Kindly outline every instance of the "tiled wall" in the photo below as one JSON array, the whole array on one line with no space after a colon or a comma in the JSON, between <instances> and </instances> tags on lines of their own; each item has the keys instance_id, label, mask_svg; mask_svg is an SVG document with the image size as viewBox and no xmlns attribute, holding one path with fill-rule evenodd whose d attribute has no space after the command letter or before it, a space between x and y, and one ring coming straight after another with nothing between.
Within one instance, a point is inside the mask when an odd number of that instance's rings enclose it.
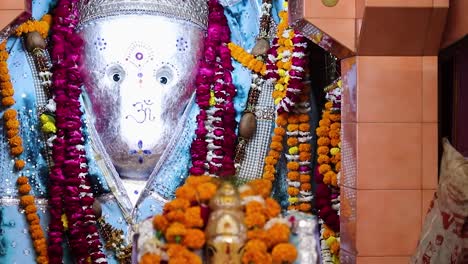
<instances>
[{"instance_id":1,"label":"tiled wall","mask_svg":"<svg viewBox=\"0 0 468 264\"><path fill-rule=\"evenodd\" d=\"M342 202L345 209L355 207L342 213L342 263L407 263L416 246L425 214L437 183L437 57L357 56L342 61L342 74L344 82L343 99L343 157Z\"/></svg>"}]
</instances>

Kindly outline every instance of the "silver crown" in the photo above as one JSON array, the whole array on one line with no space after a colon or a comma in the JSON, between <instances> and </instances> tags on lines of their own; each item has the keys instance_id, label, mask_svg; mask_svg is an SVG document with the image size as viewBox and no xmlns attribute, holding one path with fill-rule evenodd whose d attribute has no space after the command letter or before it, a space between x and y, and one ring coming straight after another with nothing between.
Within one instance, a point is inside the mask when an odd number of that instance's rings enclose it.
<instances>
[{"instance_id":1,"label":"silver crown","mask_svg":"<svg viewBox=\"0 0 468 264\"><path fill-rule=\"evenodd\" d=\"M111 16L114 16L130 14L137 14L160 15L185 20L205 29L207 25L208 7L205 0L82 0L80 4L80 26L94 20Z\"/></svg>"}]
</instances>

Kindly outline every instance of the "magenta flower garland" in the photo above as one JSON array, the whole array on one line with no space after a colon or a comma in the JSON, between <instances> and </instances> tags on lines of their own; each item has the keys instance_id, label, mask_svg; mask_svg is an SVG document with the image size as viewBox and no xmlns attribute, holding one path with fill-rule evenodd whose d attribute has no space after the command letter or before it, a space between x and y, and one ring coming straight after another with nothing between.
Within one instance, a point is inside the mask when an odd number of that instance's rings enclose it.
<instances>
[{"instance_id":1,"label":"magenta flower garland","mask_svg":"<svg viewBox=\"0 0 468 264\"><path fill-rule=\"evenodd\" d=\"M196 92L196 100L201 112L197 115L197 122L196 137L192 143L191 149L192 163L192 167L189 172L193 175L200 175L207 174L221 177L234 175L235 171L234 164L234 146L236 138L235 131L236 124L235 117L235 112L233 100L236 93L232 80L231 72L233 69L230 50L227 45L230 41L230 30L224 12L224 8L219 4L217 0L208 0L209 13L208 28L204 44L204 52L196 80L197 89Z\"/></svg>"},{"instance_id":2,"label":"magenta flower garland","mask_svg":"<svg viewBox=\"0 0 468 264\"><path fill-rule=\"evenodd\" d=\"M102 252L102 248L96 224L96 217L92 208L94 201L93 195L88 177L88 168L82 132L82 115L79 99L83 82L80 70L83 41L75 31L79 16L77 7L79 0L60 0L56 6L53 27L51 58L54 64L53 71L53 91L56 104L56 115L57 137L54 141L52 150L54 164L50 174L50 202L49 249L50 263L62 263L63 253L62 245L64 229L61 218L64 211L68 221L68 242L77 263L107 263L105 256Z\"/></svg>"},{"instance_id":3,"label":"magenta flower garland","mask_svg":"<svg viewBox=\"0 0 468 264\"><path fill-rule=\"evenodd\" d=\"M284 51L281 57L285 63L291 57L291 68L287 70L286 75L288 77L286 93L277 105L276 113L280 114L286 112L292 112L296 103L298 103L300 94L304 88L303 79L305 76L305 71L306 61L304 58L307 47L306 39L302 34L295 30L291 39L293 46L292 53L288 50ZM278 43L278 36L273 41L273 46L269 49L266 64L266 71L265 78L270 82L277 82L280 78L279 69L277 65L279 58L278 48L280 47ZM293 29L288 29L287 31Z\"/></svg>"}]
</instances>

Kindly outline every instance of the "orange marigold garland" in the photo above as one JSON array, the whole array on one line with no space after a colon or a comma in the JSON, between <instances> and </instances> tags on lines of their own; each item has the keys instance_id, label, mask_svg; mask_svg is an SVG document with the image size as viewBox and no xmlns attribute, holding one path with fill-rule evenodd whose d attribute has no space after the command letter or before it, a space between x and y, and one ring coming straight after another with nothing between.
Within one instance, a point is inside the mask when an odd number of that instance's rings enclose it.
<instances>
[{"instance_id":1,"label":"orange marigold garland","mask_svg":"<svg viewBox=\"0 0 468 264\"><path fill-rule=\"evenodd\" d=\"M248 240L245 247L245 251L242 260L242 264L259 263L282 263L294 263L297 257L297 251L293 245L288 243L290 234L290 224L289 219L281 218L280 213L281 208L277 201L269 197L271 193L272 186L271 181L264 179L258 179L250 182L240 188L241 192L240 194L245 204L245 222L248 228L247 235ZM286 249L290 250L287 254L284 250Z\"/></svg>"},{"instance_id":2,"label":"orange marigold garland","mask_svg":"<svg viewBox=\"0 0 468 264\"><path fill-rule=\"evenodd\" d=\"M262 75L264 75L266 70L266 66L263 61L257 59L251 54L247 52L241 47L231 42L231 43L228 44L229 49L231 50L231 54L232 58L240 63L245 67L256 73L258 73Z\"/></svg>"},{"instance_id":3,"label":"orange marigold garland","mask_svg":"<svg viewBox=\"0 0 468 264\"><path fill-rule=\"evenodd\" d=\"M321 240L322 256L325 261L333 263L339 263L339 251L340 247L339 238L339 218L338 213L340 209L339 192L339 178L341 167L341 145L340 140L341 118L340 114L341 100L341 79L331 85L335 85L333 89L326 89L328 102L326 104L316 132L318 139L317 159L318 165L316 172L317 192L317 207L319 213L321 228Z\"/></svg>"},{"instance_id":4,"label":"orange marigold garland","mask_svg":"<svg viewBox=\"0 0 468 264\"><path fill-rule=\"evenodd\" d=\"M18 191L20 195L20 205L25 211L26 218L29 224L29 232L32 239L34 248L36 253L36 263L45 264L49 262L47 251L47 244L44 232L40 224L40 219L37 213L37 208L35 204L35 197L30 194L31 188L28 182L28 177L22 176L17 179ZM21 171L25 166L25 161L18 158L23 152L22 138L21 138L19 133L20 123L17 117L17 111L12 108L10 108L4 111L3 117L7 134L8 141L10 149L10 154L14 157L15 161L14 166L17 171ZM14 92L9 73L7 61L9 56L6 50L6 41L0 44L0 92L2 95L2 100L1 102L4 107L9 107L13 106L15 102L13 98Z\"/></svg>"}]
</instances>

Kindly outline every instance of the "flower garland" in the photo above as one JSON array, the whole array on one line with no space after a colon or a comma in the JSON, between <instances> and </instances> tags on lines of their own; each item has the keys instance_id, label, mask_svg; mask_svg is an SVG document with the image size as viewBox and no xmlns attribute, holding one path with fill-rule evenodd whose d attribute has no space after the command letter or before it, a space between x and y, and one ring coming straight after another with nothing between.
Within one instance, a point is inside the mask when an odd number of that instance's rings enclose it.
<instances>
[{"instance_id":1,"label":"flower garland","mask_svg":"<svg viewBox=\"0 0 468 264\"><path fill-rule=\"evenodd\" d=\"M248 240L245 245L245 251L242 260L242 264L259 263L294 263L298 254L296 249L293 245L289 243L291 219L280 218L281 208L277 201L270 197L272 186L271 181L262 179L254 180L239 188L242 199L245 206L245 223L248 229L247 234Z\"/></svg>"},{"instance_id":2,"label":"flower garland","mask_svg":"<svg viewBox=\"0 0 468 264\"><path fill-rule=\"evenodd\" d=\"M217 185L212 177L206 176L189 176L183 186L179 187L176 191L176 198L164 205L163 215L156 215L153 219L153 226L156 231L156 238L159 243L154 243L156 247L151 248L144 253L140 260L140 264L147 263L160 263L155 260L164 260L170 263L202 263L201 258L191 250L197 250L203 248L206 240L203 228L207 221L205 209L208 202L215 194L217 190Z\"/></svg>"},{"instance_id":3,"label":"flower garland","mask_svg":"<svg viewBox=\"0 0 468 264\"><path fill-rule=\"evenodd\" d=\"M47 38L50 27L52 20L52 16L48 14L45 14L39 21L31 20L28 21L22 24L16 28L15 32L16 36L20 37L21 35L33 32L38 32L44 40L45 39Z\"/></svg>"},{"instance_id":4,"label":"flower garland","mask_svg":"<svg viewBox=\"0 0 468 264\"><path fill-rule=\"evenodd\" d=\"M251 54L246 51L241 47L231 42L227 45L231 51L232 58L240 63L245 67L256 73L263 75L265 74L266 70L266 66L264 62L258 59L257 59Z\"/></svg>"},{"instance_id":5,"label":"flower garland","mask_svg":"<svg viewBox=\"0 0 468 264\"><path fill-rule=\"evenodd\" d=\"M204 42L204 52L203 56L196 80L197 89L196 92L196 100L201 112L196 117L197 122L196 137L192 143L191 149L192 163L192 167L189 172L193 175L201 175L206 174L220 176L230 176L235 174L234 157L234 150L232 147L235 143L236 138L235 131L236 122L235 119L235 111L233 101L236 91L232 81L231 71L233 70L231 59L231 52L228 46L230 39L230 30L224 12L223 6L219 4L217 0L209 0L208 5L209 9L208 32Z\"/></svg>"},{"instance_id":6,"label":"flower garland","mask_svg":"<svg viewBox=\"0 0 468 264\"><path fill-rule=\"evenodd\" d=\"M296 113L290 113L288 117L288 122L286 135L288 148L286 156L287 161L287 167L288 171L287 176L289 200L289 210L299 210L303 212L310 212L311 208L311 202L313 198L312 191L311 178L310 174L311 170L310 166L311 162L311 147L310 140L312 140L309 121L311 117L307 114L310 110L307 93L304 93L301 97L301 103L297 105Z\"/></svg>"},{"instance_id":7,"label":"flower garland","mask_svg":"<svg viewBox=\"0 0 468 264\"><path fill-rule=\"evenodd\" d=\"M315 173L315 180L317 184L316 197L316 206L319 212L321 227L321 240L322 256L325 263L339 263L339 251L340 247L339 232L340 228L339 217L340 204L339 199L339 176L341 169L341 144L340 140L341 118L340 114L341 104L341 81L338 80L332 84L335 87L329 89L330 86L325 89L327 93L326 97L329 101L325 105L321 120L319 122L319 127L315 130L318 137L317 161L318 163Z\"/></svg>"},{"instance_id":8,"label":"flower garland","mask_svg":"<svg viewBox=\"0 0 468 264\"><path fill-rule=\"evenodd\" d=\"M288 5L285 1L285 9L279 13L281 20L278 26L277 36L273 41L273 45L269 52L267 57L266 74L266 78L272 82L276 82L273 97L276 105L278 113L291 112L294 106L299 100L299 96L304 88L303 79L305 76L305 72L304 68L305 64L305 51L307 48L306 38L301 34L288 26Z\"/></svg>"},{"instance_id":9,"label":"flower garland","mask_svg":"<svg viewBox=\"0 0 468 264\"><path fill-rule=\"evenodd\" d=\"M54 163L50 175L50 190L49 254L51 263L62 263L63 249L62 250L63 232L62 212L65 212L68 223L69 244L77 263L107 263L106 258L103 253L96 222L96 217L92 207L94 199L88 176L88 169L83 137L80 105L79 98L81 94L82 78L80 72L81 58L81 52L83 41L75 31L79 16L78 11L78 0L60 0L57 5L54 18L51 59L54 63L53 80L53 91L56 104L56 116L57 138L53 141L52 156Z\"/></svg>"},{"instance_id":10,"label":"flower garland","mask_svg":"<svg viewBox=\"0 0 468 264\"><path fill-rule=\"evenodd\" d=\"M311 188L310 164L311 156L311 146L309 142L311 138L308 112L311 110L308 104L309 97L307 95L309 88L304 85L305 69L306 64L305 53L307 45L305 37L288 27L287 4L284 10L280 12L281 21L278 27L278 32L268 55L266 77L269 81L276 82L274 91L272 95L277 107L276 127L270 145L270 150L265 160L263 178L273 181L276 173L276 166L283 150L285 149L288 169L287 178L290 210L300 210L308 213L311 209L310 203L313 198ZM282 144L286 134L286 147Z\"/></svg>"},{"instance_id":11,"label":"flower garland","mask_svg":"<svg viewBox=\"0 0 468 264\"><path fill-rule=\"evenodd\" d=\"M40 224L40 220L35 203L35 196L30 194L31 189L32 189L28 182L28 178L24 176L20 176L17 180L18 190L20 196L20 205L25 210L26 218L29 224L29 231L37 257L36 258L36 262L40 264L45 264L49 262L47 251L47 243L45 238L45 234ZM11 108L9 108L4 112L3 117L5 124L8 141L10 148L10 154L14 157L15 161L14 166L17 171L21 171L25 166L25 161L18 158L23 152L22 139L19 134L19 130L20 124L17 118L17 111ZM0 44L0 92L2 95L2 105L6 107L12 106L15 102L13 98L14 90L10 77L7 61L9 55L6 49L6 41Z\"/></svg>"}]
</instances>

